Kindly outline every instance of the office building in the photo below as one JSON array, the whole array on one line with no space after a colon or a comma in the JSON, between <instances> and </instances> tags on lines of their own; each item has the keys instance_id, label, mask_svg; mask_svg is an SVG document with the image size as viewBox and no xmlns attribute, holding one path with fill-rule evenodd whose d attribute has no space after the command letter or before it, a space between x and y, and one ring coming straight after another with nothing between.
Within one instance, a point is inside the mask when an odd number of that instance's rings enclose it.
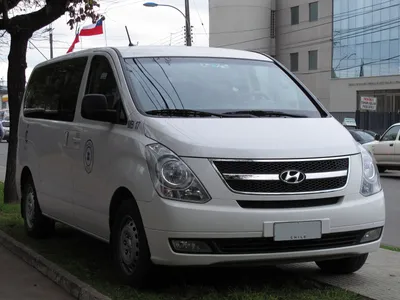
<instances>
[{"instance_id":1,"label":"office building","mask_svg":"<svg viewBox=\"0 0 400 300\"><path fill-rule=\"evenodd\" d=\"M320 100L331 112L340 112L353 113L357 110L368 110L382 112L400 112L400 0L248 0L244 1L234 0L209 0L210 18L210 46L260 51L274 56L294 73Z\"/></svg>"}]
</instances>

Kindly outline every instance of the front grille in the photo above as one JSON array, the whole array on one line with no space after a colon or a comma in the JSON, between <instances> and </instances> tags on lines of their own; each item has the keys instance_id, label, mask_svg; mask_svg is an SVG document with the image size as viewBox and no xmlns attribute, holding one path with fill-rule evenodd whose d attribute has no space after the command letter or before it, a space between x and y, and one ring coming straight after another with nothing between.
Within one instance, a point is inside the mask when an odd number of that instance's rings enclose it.
<instances>
[{"instance_id":1,"label":"front grille","mask_svg":"<svg viewBox=\"0 0 400 300\"><path fill-rule=\"evenodd\" d=\"M237 202L240 207L247 209L284 209L297 208L316 207L332 205L338 204L341 198L342 197L334 197L332 198L315 199L297 200L284 200L276 201L278 200L270 201L248 201L238 200Z\"/></svg>"},{"instance_id":2,"label":"front grille","mask_svg":"<svg viewBox=\"0 0 400 300\"><path fill-rule=\"evenodd\" d=\"M258 194L290 194L313 193L338 190L343 188L347 185L349 166L349 157L338 157L340 158L319 159L315 159L276 161L272 160L266 161L248 161L226 160L213 160L212 162L215 168L230 189L237 193ZM285 182L282 178L282 174L288 171L299 172L304 175L305 180L295 183L291 183Z\"/></svg>"},{"instance_id":3,"label":"front grille","mask_svg":"<svg viewBox=\"0 0 400 300\"><path fill-rule=\"evenodd\" d=\"M288 161L267 161L263 162L257 161L221 161L215 160L214 164L221 173L240 174L279 174L284 171L292 169L301 171L305 173L313 173L328 172L346 170L348 169L349 162L348 158L339 158L341 159L323 160Z\"/></svg>"},{"instance_id":4,"label":"front grille","mask_svg":"<svg viewBox=\"0 0 400 300\"><path fill-rule=\"evenodd\" d=\"M214 252L221 254L253 254L268 253L291 252L317 250L353 246L359 244L362 238L367 231L367 230L337 233L325 234L319 239L309 240L285 241L274 241L273 238L257 238L223 239L215 239L209 242L214 246Z\"/></svg>"}]
</instances>

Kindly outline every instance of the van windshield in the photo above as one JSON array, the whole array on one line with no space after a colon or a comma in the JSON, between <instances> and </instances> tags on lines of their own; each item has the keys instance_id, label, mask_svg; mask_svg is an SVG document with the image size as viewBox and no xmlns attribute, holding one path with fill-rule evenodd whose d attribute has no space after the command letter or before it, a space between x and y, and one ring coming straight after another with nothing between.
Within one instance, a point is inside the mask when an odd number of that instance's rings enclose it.
<instances>
[{"instance_id":1,"label":"van windshield","mask_svg":"<svg viewBox=\"0 0 400 300\"><path fill-rule=\"evenodd\" d=\"M159 111L191 111L212 113L221 115L238 113L244 116L254 116L253 112L257 112L257 117L268 116L287 116L321 118L321 112L310 99L285 72L272 62L242 59L175 57L160 57L154 58L125 59L128 80L132 88L133 98L137 100L141 110L148 113L153 113Z\"/></svg>"}]
</instances>

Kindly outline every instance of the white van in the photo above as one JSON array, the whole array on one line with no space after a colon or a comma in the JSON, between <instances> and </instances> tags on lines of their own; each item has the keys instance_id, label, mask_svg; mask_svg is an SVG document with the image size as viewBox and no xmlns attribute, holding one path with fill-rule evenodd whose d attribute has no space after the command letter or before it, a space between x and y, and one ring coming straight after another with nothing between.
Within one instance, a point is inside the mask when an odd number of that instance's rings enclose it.
<instances>
[{"instance_id":1,"label":"white van","mask_svg":"<svg viewBox=\"0 0 400 300\"><path fill-rule=\"evenodd\" d=\"M286 68L272 58L258 53L225 49L186 47L128 47L93 49L70 54L39 64L33 71L26 90L20 115L17 175L26 230L32 237L44 237L54 230L54 221L61 222L111 244L117 271L123 281L135 285L143 284L154 265L191 266L246 264L273 264L314 261L325 271L333 273L351 273L361 268L370 252L377 251L380 246L385 220L385 202L376 165L368 152L355 141L350 134Z\"/></svg>"}]
</instances>

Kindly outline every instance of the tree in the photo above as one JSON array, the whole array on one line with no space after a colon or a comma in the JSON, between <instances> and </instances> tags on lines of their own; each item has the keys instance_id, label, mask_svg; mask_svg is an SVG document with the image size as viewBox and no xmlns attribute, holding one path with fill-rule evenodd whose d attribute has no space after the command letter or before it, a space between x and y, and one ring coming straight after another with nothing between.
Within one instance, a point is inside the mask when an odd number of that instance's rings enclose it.
<instances>
[{"instance_id":1,"label":"tree","mask_svg":"<svg viewBox=\"0 0 400 300\"><path fill-rule=\"evenodd\" d=\"M4 30L10 34L11 41L8 59L9 63L8 70L8 90L10 117L10 131L4 194L4 198L6 202L18 202L15 177L16 171L16 154L18 139L18 126L19 114L26 81L25 72L27 66L26 57L28 42L34 32L53 22L66 13L69 13L70 18L67 23L72 30L76 24L90 17L94 23L99 17L94 8L99 7L98 1L94 0L0 0L0 13L3 17L0 20L0 30ZM10 10L20 8L22 13L11 18L8 17ZM32 12L27 12L29 8Z\"/></svg>"}]
</instances>

